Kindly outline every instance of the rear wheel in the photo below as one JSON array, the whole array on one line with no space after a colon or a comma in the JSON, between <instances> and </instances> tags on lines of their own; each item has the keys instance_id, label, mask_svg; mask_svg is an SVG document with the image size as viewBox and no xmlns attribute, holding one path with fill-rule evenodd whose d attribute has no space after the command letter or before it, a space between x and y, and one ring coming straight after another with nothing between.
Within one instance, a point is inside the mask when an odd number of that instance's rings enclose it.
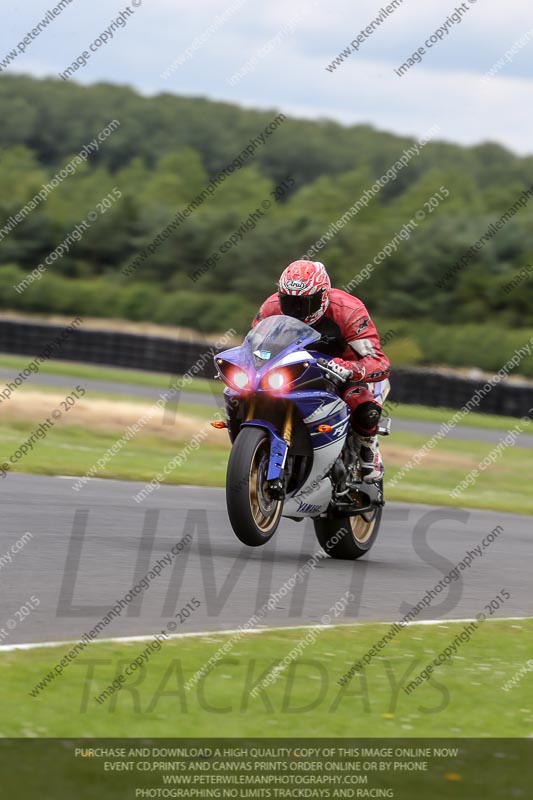
<instances>
[{"instance_id":1,"label":"rear wheel","mask_svg":"<svg viewBox=\"0 0 533 800\"><path fill-rule=\"evenodd\" d=\"M226 482L226 499L229 518L236 536L246 545L254 547L260 546L269 541L277 529L281 516L283 501L272 498L268 491L267 478L270 448L270 438L264 429L248 426L240 431L233 446L228 463Z\"/></svg>"},{"instance_id":2,"label":"rear wheel","mask_svg":"<svg viewBox=\"0 0 533 800\"><path fill-rule=\"evenodd\" d=\"M355 560L366 554L375 542L378 534L383 510L381 506L366 514L347 517L337 517L331 516L320 518L314 520L315 534L323 550L331 557L336 559Z\"/></svg>"}]
</instances>

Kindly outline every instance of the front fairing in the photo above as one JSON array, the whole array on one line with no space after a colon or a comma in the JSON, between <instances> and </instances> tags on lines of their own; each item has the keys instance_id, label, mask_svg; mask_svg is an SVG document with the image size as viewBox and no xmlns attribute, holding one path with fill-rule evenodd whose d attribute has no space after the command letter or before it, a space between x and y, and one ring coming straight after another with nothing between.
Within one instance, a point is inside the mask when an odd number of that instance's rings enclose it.
<instances>
[{"instance_id":1,"label":"front fairing","mask_svg":"<svg viewBox=\"0 0 533 800\"><path fill-rule=\"evenodd\" d=\"M306 347L320 340L320 334L309 326L293 318L282 315L274 315L263 320L248 333L242 345L219 353L215 359L217 369L222 379L228 384L222 368L223 364L230 364L245 371L250 381L242 393L262 392L261 383L263 376L275 366L280 365L287 366L311 360ZM314 361L308 365L312 373L300 376L307 379L322 376Z\"/></svg>"},{"instance_id":2,"label":"front fairing","mask_svg":"<svg viewBox=\"0 0 533 800\"><path fill-rule=\"evenodd\" d=\"M282 315L274 315L263 320L247 334L244 344L251 351L254 364L259 368L266 361L279 359L289 350L301 350L320 339L320 334L307 324L293 318Z\"/></svg>"},{"instance_id":3,"label":"front fairing","mask_svg":"<svg viewBox=\"0 0 533 800\"><path fill-rule=\"evenodd\" d=\"M317 364L317 359L323 355L312 349L321 337L313 328L291 318L279 315L262 321L247 336L242 345L220 353L215 358L217 369L225 384L224 394L229 435L232 442L244 425L255 425L264 428L270 434L272 476L277 478L280 472L275 453L278 445L286 446L280 439L287 409L291 406L295 410L293 435L290 454L308 459L308 469L296 486L289 491L285 499L283 515L296 517L315 516L327 509L331 497L332 485L327 476L343 447L349 421L349 410ZM276 372L289 372L291 377L279 392L268 388L268 382ZM232 380L235 370L242 370L249 377L246 386L238 388Z\"/></svg>"}]
</instances>

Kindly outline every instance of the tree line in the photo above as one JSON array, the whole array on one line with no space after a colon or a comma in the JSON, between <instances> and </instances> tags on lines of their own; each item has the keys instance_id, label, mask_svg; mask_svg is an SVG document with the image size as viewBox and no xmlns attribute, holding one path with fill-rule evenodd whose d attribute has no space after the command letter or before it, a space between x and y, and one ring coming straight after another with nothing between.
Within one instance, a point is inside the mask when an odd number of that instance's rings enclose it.
<instances>
[{"instance_id":1,"label":"tree line","mask_svg":"<svg viewBox=\"0 0 533 800\"><path fill-rule=\"evenodd\" d=\"M526 266L533 260L532 203L524 202L511 216L506 213L533 189L533 157L518 157L491 141L468 149L432 138L387 181L381 181L404 154L417 148L415 140L386 133L365 125L347 127L327 120L302 121L271 112L247 110L230 104L164 94L145 98L128 88L104 84L89 86L18 76L0 76L0 306L5 309L121 317L223 330L233 326L244 332L257 305L273 290L282 267L311 250L326 264L337 287L350 286L380 320L409 320L413 341L403 344L415 360L428 360L426 332L433 325L516 332L533 325L533 284ZM28 214L20 211L47 186L44 197ZM378 181L379 188L365 205L359 202ZM112 123L109 135L97 138ZM53 186L54 177L68 175Z\"/></svg>"}]
</instances>

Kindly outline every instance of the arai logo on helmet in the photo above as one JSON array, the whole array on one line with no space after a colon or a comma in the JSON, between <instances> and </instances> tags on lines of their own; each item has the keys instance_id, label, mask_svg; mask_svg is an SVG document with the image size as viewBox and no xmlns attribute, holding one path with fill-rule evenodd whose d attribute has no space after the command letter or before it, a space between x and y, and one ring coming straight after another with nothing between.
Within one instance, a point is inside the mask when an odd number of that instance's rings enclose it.
<instances>
[{"instance_id":1,"label":"arai logo on helmet","mask_svg":"<svg viewBox=\"0 0 533 800\"><path fill-rule=\"evenodd\" d=\"M306 283L303 281L291 279L285 283L285 288L291 291L298 291L306 289Z\"/></svg>"}]
</instances>

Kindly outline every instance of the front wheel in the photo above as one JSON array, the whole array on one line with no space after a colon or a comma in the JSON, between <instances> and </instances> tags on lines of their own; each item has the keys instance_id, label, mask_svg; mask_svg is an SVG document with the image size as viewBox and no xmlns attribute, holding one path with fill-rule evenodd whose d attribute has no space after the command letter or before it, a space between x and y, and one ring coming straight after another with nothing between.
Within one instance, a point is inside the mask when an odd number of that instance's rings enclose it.
<instances>
[{"instance_id":1,"label":"front wheel","mask_svg":"<svg viewBox=\"0 0 533 800\"><path fill-rule=\"evenodd\" d=\"M368 552L376 540L380 526L383 508L381 506L375 508L371 513L356 516L342 517L335 517L331 516L314 519L314 527L316 536L323 550L334 559L353 560L360 558Z\"/></svg>"},{"instance_id":2,"label":"front wheel","mask_svg":"<svg viewBox=\"0 0 533 800\"><path fill-rule=\"evenodd\" d=\"M242 429L236 439L229 458L226 479L226 498L228 514L233 530L240 541L249 546L256 547L268 542L277 529L281 516L283 501L272 498L268 491L267 478L270 448L270 438L264 429L248 426Z\"/></svg>"}]
</instances>

